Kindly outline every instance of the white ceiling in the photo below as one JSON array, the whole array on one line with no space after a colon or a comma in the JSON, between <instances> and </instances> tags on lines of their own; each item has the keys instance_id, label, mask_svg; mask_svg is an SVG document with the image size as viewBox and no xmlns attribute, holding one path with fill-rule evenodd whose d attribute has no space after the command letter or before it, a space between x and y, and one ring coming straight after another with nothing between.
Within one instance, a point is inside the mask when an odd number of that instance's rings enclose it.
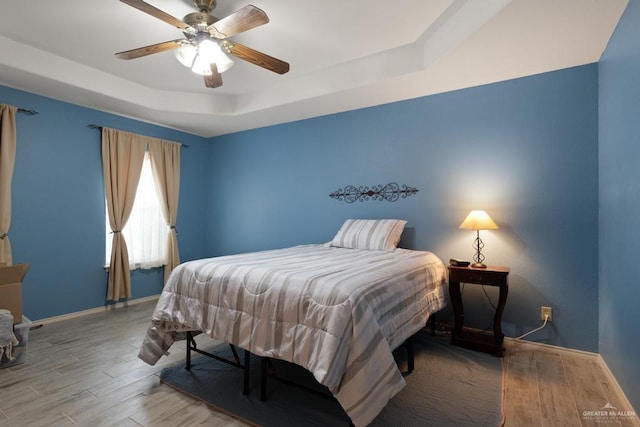
<instances>
[{"instance_id":1,"label":"white ceiling","mask_svg":"<svg viewBox=\"0 0 640 427\"><path fill-rule=\"evenodd\" d=\"M239 59L223 76L224 86L214 89L205 89L202 78L183 67L169 51L127 61L115 58L114 53L183 37L179 29L116 0L89 0L23 1L0 0L0 84L37 94L209 137L494 82L598 61L629 0L276 0L220 0L212 14L220 19L249 4L263 9L271 22L230 39L290 63L291 71L281 76ZM195 10L189 0L146 0L150 4L180 19Z\"/></svg>"}]
</instances>

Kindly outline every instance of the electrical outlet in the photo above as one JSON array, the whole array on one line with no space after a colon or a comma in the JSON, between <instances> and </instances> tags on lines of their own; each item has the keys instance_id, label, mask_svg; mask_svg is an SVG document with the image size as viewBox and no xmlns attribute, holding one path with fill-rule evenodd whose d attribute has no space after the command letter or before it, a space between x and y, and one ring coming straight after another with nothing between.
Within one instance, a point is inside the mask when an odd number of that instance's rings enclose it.
<instances>
[{"instance_id":1,"label":"electrical outlet","mask_svg":"<svg viewBox=\"0 0 640 427\"><path fill-rule=\"evenodd\" d=\"M552 321L552 307L542 306L541 307L541 320L543 320L543 322L548 315L548 317L547 321Z\"/></svg>"}]
</instances>

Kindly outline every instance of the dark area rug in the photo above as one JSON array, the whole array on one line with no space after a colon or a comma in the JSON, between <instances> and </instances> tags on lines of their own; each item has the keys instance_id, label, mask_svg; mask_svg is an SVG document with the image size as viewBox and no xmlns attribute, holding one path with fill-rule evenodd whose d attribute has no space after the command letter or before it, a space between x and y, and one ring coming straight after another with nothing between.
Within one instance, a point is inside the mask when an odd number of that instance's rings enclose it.
<instances>
[{"instance_id":1,"label":"dark area rug","mask_svg":"<svg viewBox=\"0 0 640 427\"><path fill-rule=\"evenodd\" d=\"M422 426L499 426L501 421L502 383L501 359L483 353L475 352L450 345L448 337L429 336L426 332L415 336L415 370L404 378L408 385L391 400L372 423L371 427ZM349 426L348 418L340 406L323 387L318 384L309 372L295 365L279 361L272 361L278 379L268 378L267 402L260 401L259 369L260 363L258 357L252 357L251 386L249 396L242 395L242 370L203 356L193 357L191 370L187 371L182 364L164 369L159 376L163 382L243 421L266 427L303 426ZM394 353L402 372L406 371L406 352L401 348ZM232 355L227 344L206 350L227 357ZM312 389L300 388L299 383Z\"/></svg>"}]
</instances>

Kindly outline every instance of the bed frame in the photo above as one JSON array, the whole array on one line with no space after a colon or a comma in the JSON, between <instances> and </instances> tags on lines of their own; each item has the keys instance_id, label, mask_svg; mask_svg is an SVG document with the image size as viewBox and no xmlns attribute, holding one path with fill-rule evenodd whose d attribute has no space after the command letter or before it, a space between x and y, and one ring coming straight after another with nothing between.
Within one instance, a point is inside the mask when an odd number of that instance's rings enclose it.
<instances>
[{"instance_id":1,"label":"bed frame","mask_svg":"<svg viewBox=\"0 0 640 427\"><path fill-rule=\"evenodd\" d=\"M243 369L243 386L242 395L248 395L249 391L250 373L250 352L244 349L244 363L240 363L240 358L234 345L229 344L233 355L234 360L227 359L200 349L199 349L191 331L187 331L186 360L185 369L190 370L191 368L191 352L193 351L206 356L235 367Z\"/></svg>"},{"instance_id":2,"label":"bed frame","mask_svg":"<svg viewBox=\"0 0 640 427\"><path fill-rule=\"evenodd\" d=\"M251 353L244 349L244 363L241 363L239 355L234 345L229 344L233 356L233 360L228 359L199 349L193 335L192 331L187 331L186 360L185 369L191 370L191 351L195 352L243 370L243 384L242 395L249 395L250 371L250 363ZM263 357L259 356L261 361L260 374L260 397L261 401L267 401L267 378L270 376L276 379L274 370L269 367L270 363L268 357ZM407 352L407 374L411 374L414 370L415 364L413 337L412 335L399 347L405 347ZM429 317L430 329L431 335L435 335L436 313L434 313Z\"/></svg>"}]
</instances>

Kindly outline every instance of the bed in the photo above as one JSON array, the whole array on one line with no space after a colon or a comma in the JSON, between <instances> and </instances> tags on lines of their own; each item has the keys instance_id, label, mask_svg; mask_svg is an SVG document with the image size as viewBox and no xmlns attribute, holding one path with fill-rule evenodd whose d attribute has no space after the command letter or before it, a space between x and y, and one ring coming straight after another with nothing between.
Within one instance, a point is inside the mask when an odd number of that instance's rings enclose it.
<instances>
[{"instance_id":1,"label":"bed","mask_svg":"<svg viewBox=\"0 0 640 427\"><path fill-rule=\"evenodd\" d=\"M280 359L300 365L310 371L319 383L327 387L341 405L355 426L368 425L392 397L405 386L405 381L393 358L392 351L425 326L429 317L445 306L446 268L439 258L430 252L396 248L405 222L400 220L348 220L330 243L293 247L190 261L179 265L172 273L159 299L139 354L143 361L154 365L186 331L197 331L246 350L258 356Z\"/></svg>"}]
</instances>

